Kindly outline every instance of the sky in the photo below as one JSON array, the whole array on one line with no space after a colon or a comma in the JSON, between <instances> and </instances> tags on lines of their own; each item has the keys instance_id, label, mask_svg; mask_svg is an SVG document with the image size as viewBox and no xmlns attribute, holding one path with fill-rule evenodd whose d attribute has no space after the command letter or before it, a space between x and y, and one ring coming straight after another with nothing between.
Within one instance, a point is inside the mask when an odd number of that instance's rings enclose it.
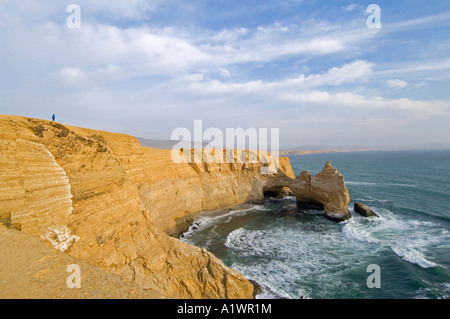
<instances>
[{"instance_id":1,"label":"sky","mask_svg":"<svg viewBox=\"0 0 450 319\"><path fill-rule=\"evenodd\" d=\"M419 147L427 145L450 145L450 2L446 0L373 1L271 0L260 1L210 0L75 0L65 1L43 0L0 0L0 113L47 119L55 112L57 121L71 125L122 133L150 139L169 140L174 129L182 127L194 131L194 120L202 120L204 129L209 128L278 128L280 133L280 147L292 149L309 146L370 147ZM371 13L366 10L371 3L381 7L381 28L369 28L367 21ZM66 10L71 3L80 7L80 28L70 28L66 22L72 13Z\"/></svg>"}]
</instances>

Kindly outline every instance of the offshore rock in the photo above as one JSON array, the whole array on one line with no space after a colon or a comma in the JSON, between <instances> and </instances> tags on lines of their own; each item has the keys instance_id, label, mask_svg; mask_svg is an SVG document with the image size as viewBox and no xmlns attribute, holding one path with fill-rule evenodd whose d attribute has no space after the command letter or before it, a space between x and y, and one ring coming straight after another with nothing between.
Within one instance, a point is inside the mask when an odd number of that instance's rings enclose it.
<instances>
[{"instance_id":1,"label":"offshore rock","mask_svg":"<svg viewBox=\"0 0 450 319\"><path fill-rule=\"evenodd\" d=\"M354 205L354 211L359 214L365 217L379 217L371 208L364 204L356 202Z\"/></svg>"}]
</instances>

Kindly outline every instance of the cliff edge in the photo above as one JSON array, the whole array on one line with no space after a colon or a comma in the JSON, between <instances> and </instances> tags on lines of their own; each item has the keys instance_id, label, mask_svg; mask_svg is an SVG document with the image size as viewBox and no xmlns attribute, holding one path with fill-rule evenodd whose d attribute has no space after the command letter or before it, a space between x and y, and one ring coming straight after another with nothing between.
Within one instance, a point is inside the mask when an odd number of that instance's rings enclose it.
<instances>
[{"instance_id":1,"label":"cliff edge","mask_svg":"<svg viewBox=\"0 0 450 319\"><path fill-rule=\"evenodd\" d=\"M170 150L161 150L142 147L135 137L75 127L37 119L0 115L0 223L10 230L0 232L0 239L4 241L14 237L9 233L21 231L38 239L40 243L63 251L81 264L97 267L95 271L105 270L123 280L151 293L148 297L187 298L253 298L253 285L238 272L227 267L212 254L203 249L191 246L171 237L192 213L229 207L245 202L262 199L264 189L274 180L291 182L295 178L288 158L281 158L278 174L268 176L260 173L261 164L176 164L172 162ZM126 287L134 292L135 286Z\"/></svg>"}]
</instances>

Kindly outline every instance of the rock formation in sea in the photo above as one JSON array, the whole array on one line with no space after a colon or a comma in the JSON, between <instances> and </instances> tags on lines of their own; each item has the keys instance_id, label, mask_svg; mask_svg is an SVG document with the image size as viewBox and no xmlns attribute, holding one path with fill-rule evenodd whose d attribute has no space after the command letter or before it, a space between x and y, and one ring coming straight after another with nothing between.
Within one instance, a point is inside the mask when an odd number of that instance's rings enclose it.
<instances>
[{"instance_id":1,"label":"rock formation in sea","mask_svg":"<svg viewBox=\"0 0 450 319\"><path fill-rule=\"evenodd\" d=\"M106 273L131 292L137 287L152 293L148 297L181 298L252 298L254 287L243 275L228 267L206 250L186 244L174 237L183 229L195 212L225 208L243 203L262 199L266 190L278 187L289 187L299 202L323 205L327 219L342 220L348 218L346 206L349 200L343 176L329 164L316 177L304 172L295 179L288 158L280 158L278 174L261 175L261 163L250 164L228 163L175 164L171 159L171 151L142 147L136 138L125 135L74 127L37 119L0 115L0 250L11 251L4 241L22 239L14 232L37 238L35 243L58 249L55 253L70 256L70 262L93 267L92 273ZM6 285L9 281L12 294L16 297L21 294L14 290L14 284L0 272L0 279ZM30 279L29 285L39 284ZM96 297L86 292L85 297Z\"/></svg>"},{"instance_id":2,"label":"rock formation in sea","mask_svg":"<svg viewBox=\"0 0 450 319\"><path fill-rule=\"evenodd\" d=\"M371 208L364 204L356 202L354 205L354 211L359 214L365 217L370 217L374 216L375 217L379 217Z\"/></svg>"},{"instance_id":3,"label":"rock formation in sea","mask_svg":"<svg viewBox=\"0 0 450 319\"><path fill-rule=\"evenodd\" d=\"M350 198L345 182L344 177L341 173L328 162L324 167L322 171L315 176L311 175L308 171L304 171L294 179L281 175L275 176L267 181L265 188L265 192L273 192L282 187L289 187L296 197L298 205L300 209L311 209L309 208L323 209L325 212L324 216L330 220L340 222L351 218L351 214L347 208Z\"/></svg>"}]
</instances>

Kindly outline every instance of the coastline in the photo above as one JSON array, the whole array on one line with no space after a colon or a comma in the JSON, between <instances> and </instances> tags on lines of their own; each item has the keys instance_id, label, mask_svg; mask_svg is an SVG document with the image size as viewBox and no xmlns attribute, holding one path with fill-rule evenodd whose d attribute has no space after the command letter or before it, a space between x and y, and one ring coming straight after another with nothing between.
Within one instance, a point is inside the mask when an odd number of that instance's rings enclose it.
<instances>
[{"instance_id":1,"label":"coastline","mask_svg":"<svg viewBox=\"0 0 450 319\"><path fill-rule=\"evenodd\" d=\"M368 149L356 149L322 150L282 150L279 152L281 156L291 156L314 155L325 154L344 153L359 153L382 152L410 152L419 151L417 152L426 151L446 151L450 150L450 147L440 147L438 148L390 148Z\"/></svg>"},{"instance_id":2,"label":"coastline","mask_svg":"<svg viewBox=\"0 0 450 319\"><path fill-rule=\"evenodd\" d=\"M266 178L260 174L260 165L229 164L223 165L214 164L209 166L184 164L176 165L170 160L170 151L142 147L134 137L120 134L75 127L37 119L14 116L0 116L1 134L1 168L10 173L1 177L0 189L1 215L9 214L7 225L14 225L25 233L39 237L50 227L64 226L79 239L75 241L70 236L54 237L62 247L67 247L65 253L136 284L143 289L151 289L168 298L207 299L228 298L233 299L252 298L254 289L252 284L236 271L228 267L206 250L186 244L167 234L186 224L192 213L226 207L260 198ZM284 169L291 169L288 162L281 161L280 173L284 174ZM50 243L41 240L42 244L50 247ZM33 215L29 213L29 207L34 207Z\"/></svg>"},{"instance_id":3,"label":"coastline","mask_svg":"<svg viewBox=\"0 0 450 319\"><path fill-rule=\"evenodd\" d=\"M189 233L192 230L196 231L196 223L200 222L203 218L212 219L219 218L223 217L228 216L232 217L232 214L236 214L245 210L252 209L256 205L264 205L264 198L263 200L239 204L233 206L229 208L223 209L219 209L207 211L201 211L197 213L191 215L191 218L187 227L181 230L177 237L179 240L183 241L185 234ZM257 280L246 278L252 284L254 288L253 293L253 299L258 299L257 297L264 294L269 293L278 297L275 299L288 299L280 295L273 291L268 287L262 283Z\"/></svg>"},{"instance_id":4,"label":"coastline","mask_svg":"<svg viewBox=\"0 0 450 319\"><path fill-rule=\"evenodd\" d=\"M186 244L174 237L187 228L198 213L215 210L228 211L237 205L262 201L265 191L278 191L285 186L291 187L300 201L322 201L326 211L347 213L348 194L342 175L328 163L320 174L312 176L306 171L296 178L288 157L280 157L278 173L271 175L261 174L261 162L250 164L245 163L175 164L171 159L171 151L154 149L141 146L135 137L126 135L70 126L38 119L1 115L0 119L1 131L1 168L10 173L1 176L0 191L0 215L5 217L5 227L14 227L28 234L53 240L41 243L62 248L66 254L119 276L142 287L171 298L204 299L216 298L244 299L253 297L254 286L238 272L226 266L212 254L203 249Z\"/></svg>"},{"instance_id":5,"label":"coastline","mask_svg":"<svg viewBox=\"0 0 450 319\"><path fill-rule=\"evenodd\" d=\"M190 227L198 220L204 217L214 218L229 214L231 212L237 209L249 207L255 204L260 204L264 202L263 197L262 199L241 203L225 207L219 207L215 209L211 210L202 210L197 212L191 213L176 220L176 226L172 229L166 233L170 236L179 239L180 236L189 230Z\"/></svg>"},{"instance_id":6,"label":"coastline","mask_svg":"<svg viewBox=\"0 0 450 319\"><path fill-rule=\"evenodd\" d=\"M382 299L449 298L448 273L449 261L445 253L449 247L450 229L448 214L449 188L446 177L449 172L448 162L450 150L431 151L354 153L303 157L291 157L291 164L297 173L306 167L311 167L313 171L320 171L322 161L331 159L345 173L352 199L349 208L354 216L351 220L337 224L329 223L315 212L285 214L284 212L296 212L295 199L267 202L266 212L245 212L214 220L201 221L196 229L187 235L186 241L207 248L250 279L260 279L277 290L287 293L295 300L300 294L313 299L345 298L352 299ZM373 264L380 265L382 272L382 289L368 289L366 285L366 268ZM353 203L366 203L379 217L367 217L357 214Z\"/></svg>"}]
</instances>

